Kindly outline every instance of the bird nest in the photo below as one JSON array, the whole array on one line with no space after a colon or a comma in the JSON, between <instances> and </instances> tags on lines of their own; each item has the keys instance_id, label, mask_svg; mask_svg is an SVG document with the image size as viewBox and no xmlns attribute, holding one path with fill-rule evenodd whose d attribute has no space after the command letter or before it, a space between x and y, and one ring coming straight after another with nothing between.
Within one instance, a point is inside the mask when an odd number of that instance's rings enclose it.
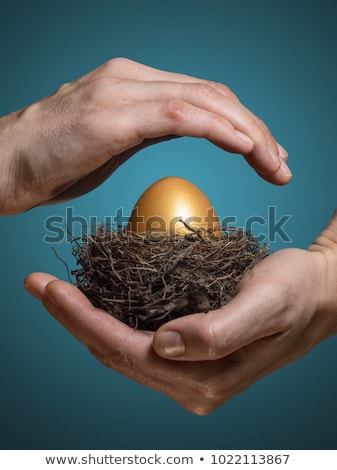
<instances>
[{"instance_id":1,"label":"bird nest","mask_svg":"<svg viewBox=\"0 0 337 470\"><path fill-rule=\"evenodd\" d=\"M152 232L145 236L127 233L121 230L116 231L101 225L93 234L84 234L80 240L76 239L73 246L73 253L77 261L78 268L72 271L78 287L96 307L104 310L133 328L155 331L167 321L189 314L217 309L230 301L234 295L238 284L243 277L254 265L268 254L267 246L263 246L249 233L237 228L226 229L217 234L195 231L182 235L165 235Z\"/></svg>"}]
</instances>

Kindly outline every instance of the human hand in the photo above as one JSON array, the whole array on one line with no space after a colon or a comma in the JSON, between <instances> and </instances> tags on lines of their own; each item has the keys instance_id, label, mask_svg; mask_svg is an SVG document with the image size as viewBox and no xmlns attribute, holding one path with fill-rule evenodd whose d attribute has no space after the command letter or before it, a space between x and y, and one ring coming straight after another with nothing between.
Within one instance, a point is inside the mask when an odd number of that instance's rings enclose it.
<instances>
[{"instance_id":1,"label":"human hand","mask_svg":"<svg viewBox=\"0 0 337 470\"><path fill-rule=\"evenodd\" d=\"M205 397L205 407L207 411L212 410L245 389L264 376L298 359L318 344L337 332L337 215L335 214L328 226L307 250L287 249L276 252L257 264L247 275L239 285L236 295L230 303L218 310L203 314L195 314L179 318L163 325L154 336L154 348L158 355L178 363L209 364L209 375L206 382L202 384L209 392L209 397Z\"/></svg>"},{"instance_id":2,"label":"human hand","mask_svg":"<svg viewBox=\"0 0 337 470\"><path fill-rule=\"evenodd\" d=\"M194 314L166 323L156 333L133 330L105 312L93 307L87 298L74 286L44 273L35 273L28 276L25 285L29 292L43 302L48 311L91 351L103 364L143 384L167 395L192 412L200 415L211 412L223 403L242 391L264 376L301 357L320 342L336 333L337 327L337 247L337 216L335 216L325 231L308 250L287 249L274 253L256 265L240 284L236 295L230 303L218 310L203 314ZM181 345L175 334L180 333L185 345L184 352L180 350Z\"/></svg>"},{"instance_id":3,"label":"human hand","mask_svg":"<svg viewBox=\"0 0 337 470\"><path fill-rule=\"evenodd\" d=\"M225 150L244 155L248 163L266 180L275 184L286 184L292 175L286 163L287 153L275 140L264 123L239 102L238 98L224 85L184 75L161 71L126 59L117 58L108 62L75 81L62 86L55 93L28 107L0 119L1 172L0 177L0 214L15 214L41 204L49 204L64 201L81 195L93 189L105 180L124 162L139 150L154 143L181 136L205 138Z\"/></svg>"},{"instance_id":4,"label":"human hand","mask_svg":"<svg viewBox=\"0 0 337 470\"><path fill-rule=\"evenodd\" d=\"M41 301L50 314L54 317L76 338L86 346L89 350L103 365L121 373L131 379L168 396L193 413L202 415L211 412L210 402L214 409L213 396L213 384L221 376L225 382L226 368L223 364L223 360L210 363L206 361L196 362L176 362L161 358L155 352L153 348L154 332L138 330L129 327L104 311L94 307L81 291L73 285L45 273L32 273L25 279L25 287L36 298Z\"/></svg>"}]
</instances>

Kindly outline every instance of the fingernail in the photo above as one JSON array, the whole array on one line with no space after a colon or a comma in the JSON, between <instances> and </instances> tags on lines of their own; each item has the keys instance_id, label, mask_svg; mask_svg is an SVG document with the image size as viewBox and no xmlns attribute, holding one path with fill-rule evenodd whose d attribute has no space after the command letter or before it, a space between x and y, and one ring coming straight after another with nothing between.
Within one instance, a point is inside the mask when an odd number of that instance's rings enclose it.
<instances>
[{"instance_id":1,"label":"fingernail","mask_svg":"<svg viewBox=\"0 0 337 470\"><path fill-rule=\"evenodd\" d=\"M239 131L235 131L237 136L244 142L249 145L254 146L254 142L250 137L243 133Z\"/></svg>"},{"instance_id":2,"label":"fingernail","mask_svg":"<svg viewBox=\"0 0 337 470\"><path fill-rule=\"evenodd\" d=\"M285 177L290 178L292 177L292 173L290 169L284 160L282 160L280 170L279 170Z\"/></svg>"},{"instance_id":3,"label":"fingernail","mask_svg":"<svg viewBox=\"0 0 337 470\"><path fill-rule=\"evenodd\" d=\"M278 143L277 143L279 151L279 156L280 154L281 159L287 159L288 157L288 153L286 149L284 149L284 147Z\"/></svg>"},{"instance_id":4,"label":"fingernail","mask_svg":"<svg viewBox=\"0 0 337 470\"><path fill-rule=\"evenodd\" d=\"M41 301L42 297L42 293L40 288L36 286L32 285L27 281L25 280L23 285L27 292L37 299Z\"/></svg>"},{"instance_id":5,"label":"fingernail","mask_svg":"<svg viewBox=\"0 0 337 470\"><path fill-rule=\"evenodd\" d=\"M274 163L276 164L277 168L279 168L281 164L281 159L279 153L277 152L272 148L270 148L269 151L271 157Z\"/></svg>"},{"instance_id":6,"label":"fingernail","mask_svg":"<svg viewBox=\"0 0 337 470\"><path fill-rule=\"evenodd\" d=\"M185 352L185 345L181 336L179 333L172 331L165 331L158 334L156 338L156 349L159 354L164 356L171 357L180 355Z\"/></svg>"}]
</instances>

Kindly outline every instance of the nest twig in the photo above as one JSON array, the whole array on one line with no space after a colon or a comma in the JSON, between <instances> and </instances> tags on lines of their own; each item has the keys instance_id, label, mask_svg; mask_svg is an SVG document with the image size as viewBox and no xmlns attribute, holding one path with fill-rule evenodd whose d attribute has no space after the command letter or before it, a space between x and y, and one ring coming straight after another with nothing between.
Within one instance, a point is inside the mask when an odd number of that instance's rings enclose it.
<instances>
[{"instance_id":1,"label":"nest twig","mask_svg":"<svg viewBox=\"0 0 337 470\"><path fill-rule=\"evenodd\" d=\"M241 279L254 265L268 254L267 246L261 246L252 235L238 228L223 229L220 237L211 233L201 234L197 230L185 235L164 236L153 233L142 236L109 229L101 225L94 235L85 234L80 242L78 239L72 249L79 268L72 272L79 288L95 306L104 310L134 328L154 331L167 321L184 315L217 309L231 300Z\"/></svg>"}]
</instances>

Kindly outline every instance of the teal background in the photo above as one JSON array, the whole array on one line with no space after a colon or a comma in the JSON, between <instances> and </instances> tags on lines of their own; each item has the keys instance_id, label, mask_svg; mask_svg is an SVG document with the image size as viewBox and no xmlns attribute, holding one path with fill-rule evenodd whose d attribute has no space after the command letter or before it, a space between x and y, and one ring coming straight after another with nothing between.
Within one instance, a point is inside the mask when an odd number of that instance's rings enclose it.
<instances>
[{"instance_id":1,"label":"teal background","mask_svg":"<svg viewBox=\"0 0 337 470\"><path fill-rule=\"evenodd\" d=\"M0 420L0 448L5 449L253 449L336 448L337 392L336 356L337 338L330 339L299 361L265 378L206 417L194 416L169 399L103 367L44 310L22 287L24 277L31 271L48 271L66 279L65 267L56 259L49 245L42 241L46 233L44 222L49 215L65 216L66 205L73 206L77 215L104 217L122 206L128 213L142 191L161 176L173 174L188 178L206 192L221 216L236 215L239 225L252 215L266 216L268 205L276 206L278 215L288 214L292 217L285 227L292 243L284 243L278 238L270 247L275 250L290 246L305 248L325 225L336 205L336 160L337 58L336 1L279 1L253 0L193 2L181 0L157 1L20 1L2 4L0 18L0 114L5 115L53 92L57 87L82 75L112 57L125 56L158 68L185 73L223 82L232 88L244 103L265 120L277 138L289 151L293 180L286 188L274 187L259 179L240 157L229 155L205 141L186 138L161 144L143 151L120 168L97 190L70 203L35 209L20 216L0 218L1 264L0 355L1 359ZM72 266L73 261L68 243L56 247L60 255Z\"/></svg>"}]
</instances>

